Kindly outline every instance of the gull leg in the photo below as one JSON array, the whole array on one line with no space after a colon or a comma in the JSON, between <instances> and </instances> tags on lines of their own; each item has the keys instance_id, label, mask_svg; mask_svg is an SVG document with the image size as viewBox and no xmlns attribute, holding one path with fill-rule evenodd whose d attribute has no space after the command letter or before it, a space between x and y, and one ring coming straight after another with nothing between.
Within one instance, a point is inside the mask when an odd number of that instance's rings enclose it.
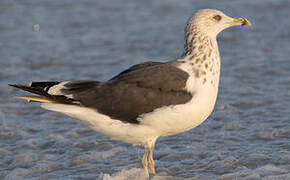
<instances>
[{"instance_id":1,"label":"gull leg","mask_svg":"<svg viewBox=\"0 0 290 180\"><path fill-rule=\"evenodd\" d=\"M150 149L146 146L145 147L144 154L142 159L142 163L145 173L146 177L148 177L149 179L148 164L148 157Z\"/></svg>"},{"instance_id":2,"label":"gull leg","mask_svg":"<svg viewBox=\"0 0 290 180\"><path fill-rule=\"evenodd\" d=\"M153 157L153 153L155 144L152 144L149 149L149 153L148 160L150 171L151 174L155 174L155 163Z\"/></svg>"}]
</instances>

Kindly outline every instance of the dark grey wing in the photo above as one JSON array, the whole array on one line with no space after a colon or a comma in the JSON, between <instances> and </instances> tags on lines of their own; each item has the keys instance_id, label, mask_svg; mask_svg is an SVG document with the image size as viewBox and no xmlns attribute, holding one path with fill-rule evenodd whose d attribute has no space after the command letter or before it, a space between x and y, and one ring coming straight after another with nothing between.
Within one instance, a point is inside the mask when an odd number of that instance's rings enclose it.
<instances>
[{"instance_id":1,"label":"dark grey wing","mask_svg":"<svg viewBox=\"0 0 290 180\"><path fill-rule=\"evenodd\" d=\"M146 66L142 68L138 68L133 71L129 71L123 74L119 75L107 82L99 85L94 88L90 88L85 91L73 94L73 99L80 102L84 106L97 109L101 113L110 116L111 118L118 119L125 122L138 123L137 118L142 114L151 112L155 109L164 106L182 104L188 102L193 96L185 90L186 82L189 76L187 73L169 64L161 64L156 64L152 66Z\"/></svg>"},{"instance_id":2,"label":"dark grey wing","mask_svg":"<svg viewBox=\"0 0 290 180\"><path fill-rule=\"evenodd\" d=\"M155 109L163 106L167 106L181 104L188 102L193 96L185 90L186 83L189 76L186 72L179 69L169 64L163 63L148 62L133 66L127 70L124 71L107 82L89 81L52 82L33 82L30 86L16 85L10 85L12 86L39 95L38 97L44 97L56 103L70 104L92 108L97 110L97 111L114 119L118 119L124 122L133 123L138 123L137 118L142 114L151 112Z\"/></svg>"},{"instance_id":3,"label":"dark grey wing","mask_svg":"<svg viewBox=\"0 0 290 180\"><path fill-rule=\"evenodd\" d=\"M128 73L134 72L134 71L142 69L148 67L162 64L165 64L161 62L157 62L147 61L149 62L145 62L138 64L134 65L118 74L119 75L114 76L111 80L113 80L125 75Z\"/></svg>"}]
</instances>

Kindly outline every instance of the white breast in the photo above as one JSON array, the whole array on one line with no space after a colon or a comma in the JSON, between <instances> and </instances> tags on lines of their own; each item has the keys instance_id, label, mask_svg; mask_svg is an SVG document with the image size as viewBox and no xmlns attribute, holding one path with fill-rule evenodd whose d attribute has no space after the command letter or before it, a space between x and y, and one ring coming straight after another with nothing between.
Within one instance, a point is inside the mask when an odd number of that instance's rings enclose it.
<instances>
[{"instance_id":1,"label":"white breast","mask_svg":"<svg viewBox=\"0 0 290 180\"><path fill-rule=\"evenodd\" d=\"M217 88L208 87L204 86L204 88L194 94L192 100L185 104L159 108L153 112L145 115L140 119L141 124L149 126L154 129L158 136L167 136L177 134L191 129L199 125L206 120L213 110L216 101L217 95Z\"/></svg>"},{"instance_id":2,"label":"white breast","mask_svg":"<svg viewBox=\"0 0 290 180\"><path fill-rule=\"evenodd\" d=\"M156 130L158 136L165 136L177 134L191 129L199 125L206 120L213 110L216 102L218 91L219 78L220 72L220 64L218 52L216 57L210 57L203 62L198 64L197 63L193 64L196 59L182 59L183 61L186 60L186 63L182 63L178 68L179 68L185 71L189 74L189 77L186 84L185 90L193 94L193 98L189 102L185 104L175 105L167 107L163 107L145 115L140 118L141 124L147 125Z\"/></svg>"}]
</instances>

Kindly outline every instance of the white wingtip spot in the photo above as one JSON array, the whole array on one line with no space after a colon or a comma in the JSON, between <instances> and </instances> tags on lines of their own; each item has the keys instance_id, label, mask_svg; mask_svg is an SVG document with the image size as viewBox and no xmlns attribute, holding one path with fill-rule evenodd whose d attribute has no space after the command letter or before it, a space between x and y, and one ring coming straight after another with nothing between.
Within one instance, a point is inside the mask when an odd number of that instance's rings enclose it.
<instances>
[{"instance_id":1,"label":"white wingtip spot","mask_svg":"<svg viewBox=\"0 0 290 180\"><path fill-rule=\"evenodd\" d=\"M61 92L63 91L61 90L66 89L65 84L69 83L69 81L65 81L63 82L62 82L49 88L47 93L51 95L61 95L65 96L69 98L73 98L73 95L71 94L65 94Z\"/></svg>"},{"instance_id":2,"label":"white wingtip spot","mask_svg":"<svg viewBox=\"0 0 290 180\"><path fill-rule=\"evenodd\" d=\"M66 88L65 87L64 85L68 83L68 81L63 81L65 82L62 82L49 88L48 92L47 93L51 95L63 95L63 92L62 94L61 90Z\"/></svg>"}]
</instances>

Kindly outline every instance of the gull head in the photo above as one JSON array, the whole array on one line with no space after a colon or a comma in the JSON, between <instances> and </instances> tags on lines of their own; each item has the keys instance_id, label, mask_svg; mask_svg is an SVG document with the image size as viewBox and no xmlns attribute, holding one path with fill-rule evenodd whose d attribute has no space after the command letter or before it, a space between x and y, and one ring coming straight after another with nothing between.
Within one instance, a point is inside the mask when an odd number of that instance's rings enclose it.
<instances>
[{"instance_id":1,"label":"gull head","mask_svg":"<svg viewBox=\"0 0 290 180\"><path fill-rule=\"evenodd\" d=\"M210 9L203 9L198 11L190 18L190 19L188 24L191 28L196 29L201 32L213 37L217 36L221 31L227 28L234 26L249 26L251 25L250 21L245 18L241 17L236 18L230 17L226 15L222 12L218 10Z\"/></svg>"}]
</instances>

